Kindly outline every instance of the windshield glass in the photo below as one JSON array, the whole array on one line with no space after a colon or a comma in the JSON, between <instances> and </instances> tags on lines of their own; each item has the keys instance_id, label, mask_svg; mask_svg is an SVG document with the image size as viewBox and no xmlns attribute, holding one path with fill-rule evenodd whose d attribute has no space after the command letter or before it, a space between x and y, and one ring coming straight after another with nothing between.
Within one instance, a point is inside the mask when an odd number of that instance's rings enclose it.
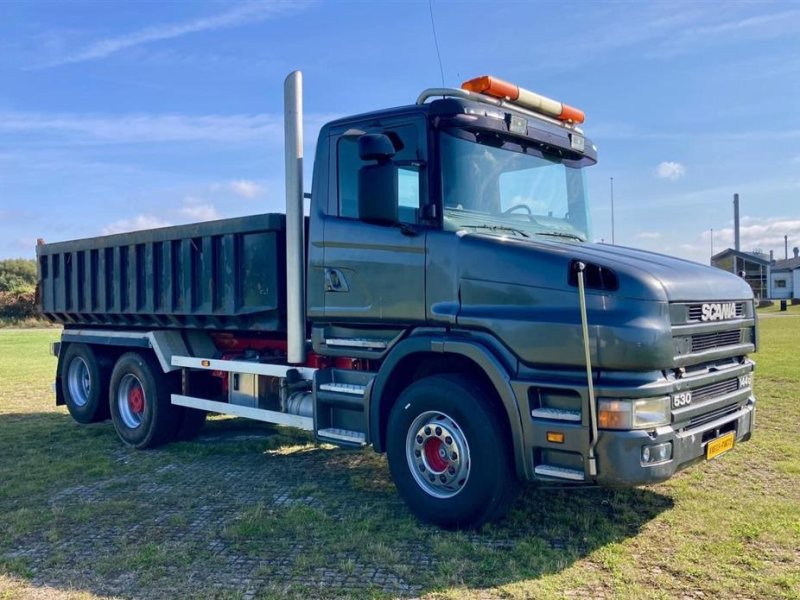
<instances>
[{"instance_id":1,"label":"windshield glass","mask_svg":"<svg viewBox=\"0 0 800 600\"><path fill-rule=\"evenodd\" d=\"M539 235L586 241L590 232L585 180L583 169L577 166L577 162L564 159L495 135L472 134L461 130L440 133L440 143L445 230L472 229L508 235L534 236Z\"/></svg>"}]
</instances>

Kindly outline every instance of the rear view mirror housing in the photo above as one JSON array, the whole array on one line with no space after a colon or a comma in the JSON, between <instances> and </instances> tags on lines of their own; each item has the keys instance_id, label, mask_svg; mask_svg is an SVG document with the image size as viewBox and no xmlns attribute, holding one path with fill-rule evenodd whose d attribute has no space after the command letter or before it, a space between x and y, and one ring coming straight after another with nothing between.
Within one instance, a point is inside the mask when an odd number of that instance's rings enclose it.
<instances>
[{"instance_id":1,"label":"rear view mirror housing","mask_svg":"<svg viewBox=\"0 0 800 600\"><path fill-rule=\"evenodd\" d=\"M388 162L397 152L389 136L382 134L363 134L358 139L359 158L363 161L376 160L380 163Z\"/></svg>"}]
</instances>

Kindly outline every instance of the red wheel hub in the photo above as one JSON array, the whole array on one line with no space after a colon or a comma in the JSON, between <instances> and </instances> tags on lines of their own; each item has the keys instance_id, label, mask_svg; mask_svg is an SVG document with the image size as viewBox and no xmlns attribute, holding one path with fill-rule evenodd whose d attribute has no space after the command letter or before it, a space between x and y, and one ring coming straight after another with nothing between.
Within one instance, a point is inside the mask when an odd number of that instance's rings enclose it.
<instances>
[{"instance_id":1,"label":"red wheel hub","mask_svg":"<svg viewBox=\"0 0 800 600\"><path fill-rule=\"evenodd\" d=\"M423 448L426 461L431 471L435 473L441 473L445 471L449 464L446 448L442 440L435 437L431 437L426 440Z\"/></svg>"},{"instance_id":2,"label":"red wheel hub","mask_svg":"<svg viewBox=\"0 0 800 600\"><path fill-rule=\"evenodd\" d=\"M140 414L144 411L144 394L141 387L135 386L130 389L128 396L128 403L130 408L133 413Z\"/></svg>"}]
</instances>

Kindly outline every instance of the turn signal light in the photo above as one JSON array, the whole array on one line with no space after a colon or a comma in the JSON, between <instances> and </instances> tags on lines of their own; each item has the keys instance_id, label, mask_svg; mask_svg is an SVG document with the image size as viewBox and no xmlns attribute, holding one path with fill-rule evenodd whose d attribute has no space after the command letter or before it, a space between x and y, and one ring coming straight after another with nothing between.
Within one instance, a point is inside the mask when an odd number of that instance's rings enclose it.
<instances>
[{"instance_id":1,"label":"turn signal light","mask_svg":"<svg viewBox=\"0 0 800 600\"><path fill-rule=\"evenodd\" d=\"M561 444L565 442L565 437L564 433L560 432L546 432L546 438L548 442Z\"/></svg>"},{"instance_id":2,"label":"turn signal light","mask_svg":"<svg viewBox=\"0 0 800 600\"><path fill-rule=\"evenodd\" d=\"M496 98L505 99L522 107L566 122L577 123L583 123L585 119L585 113L578 109L530 91L492 76L482 76L463 82L461 88L469 91L488 95Z\"/></svg>"}]
</instances>

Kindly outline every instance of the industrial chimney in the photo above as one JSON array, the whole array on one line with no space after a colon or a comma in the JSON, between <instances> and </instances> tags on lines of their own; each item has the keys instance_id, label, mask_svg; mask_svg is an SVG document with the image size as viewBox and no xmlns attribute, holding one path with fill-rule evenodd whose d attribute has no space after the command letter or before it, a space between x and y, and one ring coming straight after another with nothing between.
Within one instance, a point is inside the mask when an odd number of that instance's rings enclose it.
<instances>
[{"instance_id":1,"label":"industrial chimney","mask_svg":"<svg viewBox=\"0 0 800 600\"><path fill-rule=\"evenodd\" d=\"M793 250L794 257L796 260L799 256L800 258L800 248L796 247L794 247Z\"/></svg>"},{"instance_id":2,"label":"industrial chimney","mask_svg":"<svg viewBox=\"0 0 800 600\"><path fill-rule=\"evenodd\" d=\"M788 235L785 235L784 237L785 253L785 260L788 260Z\"/></svg>"},{"instance_id":3,"label":"industrial chimney","mask_svg":"<svg viewBox=\"0 0 800 600\"><path fill-rule=\"evenodd\" d=\"M738 193L736 193L733 200L734 208L734 248L737 252L740 251L740 229L739 206L739 197Z\"/></svg>"}]
</instances>

